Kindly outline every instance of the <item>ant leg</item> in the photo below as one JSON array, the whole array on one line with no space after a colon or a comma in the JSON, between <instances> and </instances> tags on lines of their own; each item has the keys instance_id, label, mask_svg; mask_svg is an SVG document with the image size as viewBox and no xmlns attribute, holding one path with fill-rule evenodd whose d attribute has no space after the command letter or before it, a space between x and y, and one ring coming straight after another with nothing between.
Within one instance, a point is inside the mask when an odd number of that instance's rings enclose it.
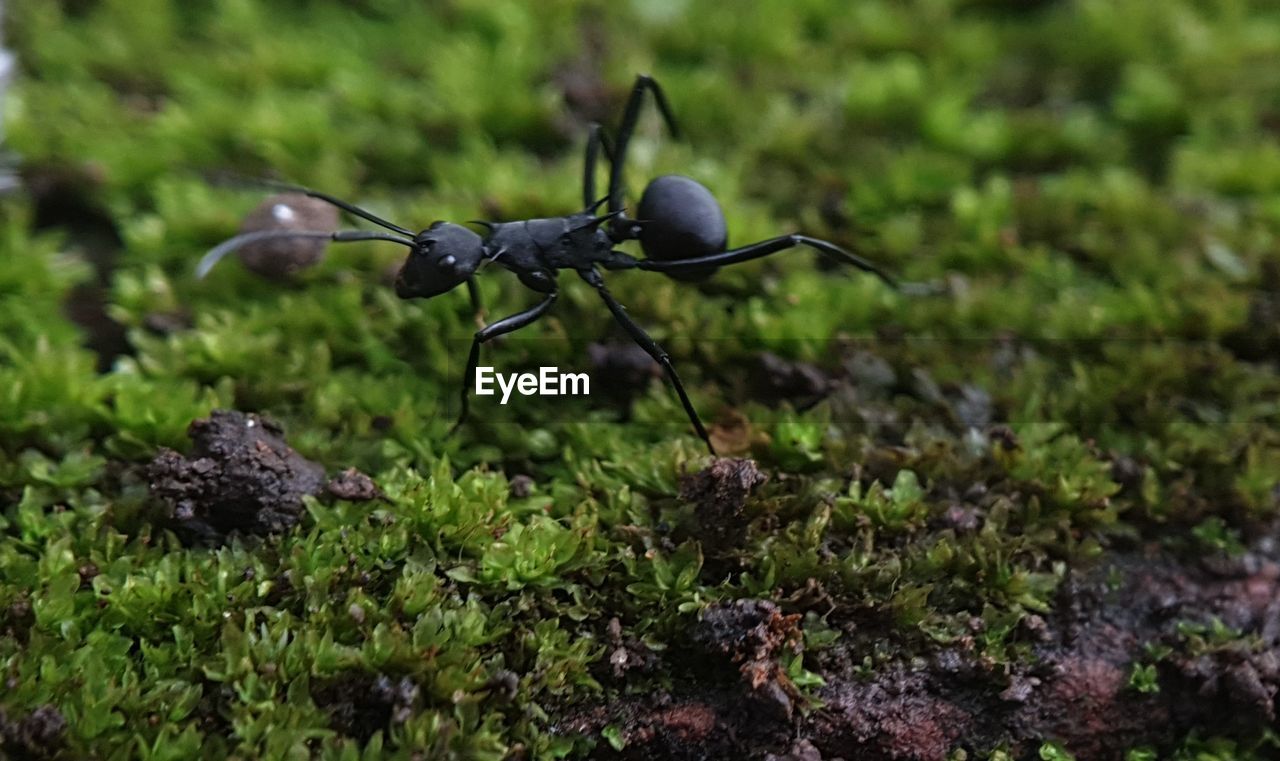
<instances>
[{"instance_id":1,"label":"ant leg","mask_svg":"<svg viewBox=\"0 0 1280 761\"><path fill-rule=\"evenodd\" d=\"M636 80L625 108L623 119L616 138L613 162L609 186L609 212L624 210L624 168L629 143L638 121L645 91L649 90L653 93L656 104L673 137L679 138L679 129L663 92L657 82L647 75L639 75Z\"/></svg>"},{"instance_id":2,"label":"ant leg","mask_svg":"<svg viewBox=\"0 0 1280 761\"><path fill-rule=\"evenodd\" d=\"M495 337L513 332L530 324L547 312L558 297L555 291L547 294L543 301L531 308L497 321L481 329L474 334L461 392L461 405L459 417L449 432L451 436L467 419L469 411L469 389L474 380L481 345Z\"/></svg>"},{"instance_id":3,"label":"ant leg","mask_svg":"<svg viewBox=\"0 0 1280 761\"><path fill-rule=\"evenodd\" d=\"M580 271L580 276L596 289L617 321L640 347L661 365L675 389L690 420L699 436L704 442L710 454L716 454L708 434L690 400L668 355L627 313L626 309L611 295L599 273L592 269Z\"/></svg>"},{"instance_id":4,"label":"ant leg","mask_svg":"<svg viewBox=\"0 0 1280 761\"><path fill-rule=\"evenodd\" d=\"M596 167L599 154L602 149L606 158L612 163L614 154L612 146L603 128L599 123L594 122L589 126L588 140L586 146L584 160L583 191L583 199L584 209L595 209L601 201L596 195Z\"/></svg>"},{"instance_id":5,"label":"ant leg","mask_svg":"<svg viewBox=\"0 0 1280 761\"><path fill-rule=\"evenodd\" d=\"M865 259L849 252L830 242L798 234L790 234L720 253L678 260L664 261L649 259L638 260L635 266L639 269L674 274L702 269L709 266L721 266L748 261L802 245L812 248L826 255L875 275L895 290L899 286L892 277Z\"/></svg>"}]
</instances>

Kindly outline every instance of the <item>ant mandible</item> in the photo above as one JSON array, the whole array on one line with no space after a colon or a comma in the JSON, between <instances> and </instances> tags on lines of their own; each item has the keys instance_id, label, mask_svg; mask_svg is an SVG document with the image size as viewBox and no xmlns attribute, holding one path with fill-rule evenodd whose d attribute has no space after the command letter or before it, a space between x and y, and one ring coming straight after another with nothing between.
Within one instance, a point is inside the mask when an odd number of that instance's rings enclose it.
<instances>
[{"instance_id":1,"label":"ant mandible","mask_svg":"<svg viewBox=\"0 0 1280 761\"><path fill-rule=\"evenodd\" d=\"M632 319L607 288L599 269L656 271L681 280L699 280L710 276L718 267L752 260L802 245L873 274L895 288L894 280L870 263L830 242L794 233L727 250L727 226L719 204L707 188L686 176L668 175L651 180L641 197L636 220L627 216L624 204L624 170L629 142L636 127L646 91L651 92L671 134L680 135L665 96L656 81L644 74L636 78L616 139L611 146L600 124L591 124L586 148L583 182L583 210L566 216L505 222L474 222L486 231L483 236L466 227L439 220L417 234L345 201L310 189L272 183L275 187L308 195L378 225L392 233L362 230L334 231L262 230L238 235L209 250L196 271L202 278L221 257L241 247L266 240L289 238L328 239L337 242L377 240L396 242L411 249L394 282L399 298L432 298L465 283L478 312L479 300L474 275L483 263L491 262L515 273L521 283L544 296L538 305L487 325L474 334L463 384L459 417L450 434L468 418L469 387L476 370L482 343L525 327L544 316L557 300L557 272L571 269L597 291L614 317L636 343L660 365L671 382L694 428L714 456L713 445L667 353ZM596 164L602 149L612 165L607 196L596 199ZM615 249L618 244L638 239L646 258L637 258ZM608 213L596 214L606 201Z\"/></svg>"}]
</instances>

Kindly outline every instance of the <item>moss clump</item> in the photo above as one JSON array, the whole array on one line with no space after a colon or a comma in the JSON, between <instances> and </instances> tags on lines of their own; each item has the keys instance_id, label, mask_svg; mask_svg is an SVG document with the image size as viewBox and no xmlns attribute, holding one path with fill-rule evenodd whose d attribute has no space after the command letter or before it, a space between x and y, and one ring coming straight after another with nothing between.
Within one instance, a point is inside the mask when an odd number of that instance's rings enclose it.
<instances>
[{"instance_id":1,"label":"moss clump","mask_svg":"<svg viewBox=\"0 0 1280 761\"><path fill-rule=\"evenodd\" d=\"M1275 581L1279 457L1275 309L1280 300L1280 141L1275 130L1280 17L1266 2L762 2L749 13L725 4L364 0L326 3L150 0L21 0L7 5L6 29L23 71L5 111L27 190L0 204L0 739L4 753L83 757L541 758L599 753L830 753L856 742L868 753L917 758L1177 754L1228 759L1265 754L1278 634L1251 605ZM679 486L709 465L670 392L633 364L627 394L482 407L457 438L446 438L474 316L462 295L402 303L385 283L399 250L353 244L282 285L226 264L205 282L191 276L199 254L233 232L261 197L214 181L229 174L282 177L335 192L403 223L559 214L577 205L581 141L590 119L613 123L637 70L661 80L690 139L674 144L646 125L635 145L633 200L644 177L687 172L718 194L735 243L799 229L849 246L940 293L910 297L795 254L726 269L703 287L623 273L609 287L671 352L721 448L769 477L732 505L703 505ZM189 453L188 427L217 408L262 413L283 422L294 450L332 474L356 467L382 492L371 502L300 496L297 526L208 548L188 546L165 525L145 467L163 447ZM773 713L731 659L709 659L694 637L702 619L750 599L802 630L762 666L795 710ZM618 340L593 292L568 286L552 320L485 351L496 366L586 368L590 345ZM1099 651L1060 638L1075 625L1102 626L1163 599L1129 575L1194 588L1178 629L1123 617L1132 647ZM510 279L487 275L481 283L491 314L515 312L527 295ZM1231 725L1196 707L1200 688L1245 696ZM1172 714L1190 738L1164 737Z\"/></svg>"}]
</instances>

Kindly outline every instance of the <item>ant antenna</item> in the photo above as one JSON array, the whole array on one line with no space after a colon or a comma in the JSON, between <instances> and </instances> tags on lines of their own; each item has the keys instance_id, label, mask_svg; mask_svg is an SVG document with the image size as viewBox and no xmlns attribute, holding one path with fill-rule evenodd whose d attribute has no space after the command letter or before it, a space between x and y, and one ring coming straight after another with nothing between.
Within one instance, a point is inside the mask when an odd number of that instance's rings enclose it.
<instances>
[{"instance_id":1,"label":"ant antenna","mask_svg":"<svg viewBox=\"0 0 1280 761\"><path fill-rule=\"evenodd\" d=\"M197 265L195 272L197 279L203 279L216 264L229 253L250 244L263 241L295 238L316 239L327 239L336 242L349 242L375 240L394 242L413 248L414 244L412 240L374 231L355 230L330 232L281 230L265 230L245 233L233 237L209 250Z\"/></svg>"},{"instance_id":2,"label":"ant antenna","mask_svg":"<svg viewBox=\"0 0 1280 761\"><path fill-rule=\"evenodd\" d=\"M290 192L302 194L334 206L382 227L410 237L414 235L412 231L395 224L359 207L323 192L313 190L304 186L261 178L232 177L223 180L229 184L251 185L283 192Z\"/></svg>"}]
</instances>

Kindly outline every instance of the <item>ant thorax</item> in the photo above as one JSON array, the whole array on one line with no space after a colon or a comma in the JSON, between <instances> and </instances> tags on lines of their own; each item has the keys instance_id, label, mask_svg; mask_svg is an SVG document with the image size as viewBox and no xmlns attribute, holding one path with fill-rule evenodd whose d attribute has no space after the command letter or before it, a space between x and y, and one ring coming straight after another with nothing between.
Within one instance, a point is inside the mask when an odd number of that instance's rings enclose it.
<instances>
[{"instance_id":1,"label":"ant thorax","mask_svg":"<svg viewBox=\"0 0 1280 761\"><path fill-rule=\"evenodd\" d=\"M544 218L492 224L490 233L486 240L486 249L494 262L514 272L527 272L537 270L579 269L584 263L601 260L612 249L613 243L601 226L603 219L590 214L576 214L563 217Z\"/></svg>"}]
</instances>

